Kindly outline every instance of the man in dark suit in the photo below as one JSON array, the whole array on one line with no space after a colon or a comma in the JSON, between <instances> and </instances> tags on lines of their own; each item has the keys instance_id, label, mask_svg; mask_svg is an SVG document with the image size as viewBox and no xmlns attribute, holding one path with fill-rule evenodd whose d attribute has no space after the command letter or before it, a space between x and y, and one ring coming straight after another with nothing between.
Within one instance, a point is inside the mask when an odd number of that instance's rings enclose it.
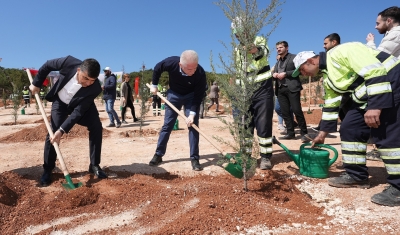
<instances>
[{"instance_id":1,"label":"man in dark suit","mask_svg":"<svg viewBox=\"0 0 400 235\"><path fill-rule=\"evenodd\" d=\"M286 124L287 134L279 138L286 140L295 139L294 124L290 109L291 108L296 117L300 129L301 135L301 140L303 143L311 141L312 139L308 134L306 123L302 109L300 99L300 91L303 89L298 76L296 77L292 77L292 74L295 69L295 66L292 60L297 56L288 52L288 43L285 41L278 41L276 45L277 52L279 56L279 59L275 65L274 70L273 77L276 79L275 94L277 94L278 99L281 109L283 118Z\"/></svg>"},{"instance_id":2,"label":"man in dark suit","mask_svg":"<svg viewBox=\"0 0 400 235\"><path fill-rule=\"evenodd\" d=\"M44 150L44 165L43 163L44 172L40 180L41 186L48 186L51 182L52 170L55 168L56 154L53 144L55 142L59 144L63 134L69 132L75 124L86 126L89 131L89 137L90 159L89 172L94 174L99 178L107 178L107 174L99 167L101 154L102 138L102 125L99 118L99 114L94 102L94 99L101 93L102 89L100 84L97 78L100 72L100 66L97 60L93 59L79 60L71 56L49 60L40 68L30 87L32 94L38 93L43 82L51 71L59 71L60 77L45 97L48 101L52 102L51 115L51 126L55 136L51 139L48 133L46 138Z\"/></svg>"}]
</instances>

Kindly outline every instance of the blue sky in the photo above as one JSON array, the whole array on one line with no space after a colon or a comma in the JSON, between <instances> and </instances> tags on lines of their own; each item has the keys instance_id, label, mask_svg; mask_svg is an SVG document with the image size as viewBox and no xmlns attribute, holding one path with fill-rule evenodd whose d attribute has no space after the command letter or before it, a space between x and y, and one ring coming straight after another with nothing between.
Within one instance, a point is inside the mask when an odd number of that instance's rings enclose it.
<instances>
[{"instance_id":1,"label":"blue sky","mask_svg":"<svg viewBox=\"0 0 400 235\"><path fill-rule=\"evenodd\" d=\"M219 7L213 4L214 0L119 0L115 1L95 0L71 0L67 1L55 0L3 0L1 4L2 11L0 18L2 32L0 38L0 66L7 68L19 68L26 67L38 69L46 60L71 55L81 59L96 58L103 67L110 66L113 71L122 71L123 66L126 72L140 71L143 62L149 68L153 68L156 63L169 56L178 55L184 50L191 49L198 51L201 65L210 72L210 54L212 50L217 64L216 54L226 52L220 41L230 44L230 23ZM329 1L319 0L287 0L282 7L281 22L267 41L271 50L270 63L274 64L276 54L275 43L285 39L289 44L289 52L296 53L304 50L323 51L323 39L329 34L335 32L340 34L342 42L357 41L365 43L366 35L370 32L375 33L375 41L378 45L383 36L378 34L374 27L377 14L387 7L399 5L399 1L389 0L376 1L344 0ZM266 0L259 0L259 6L266 6Z\"/></svg>"}]
</instances>

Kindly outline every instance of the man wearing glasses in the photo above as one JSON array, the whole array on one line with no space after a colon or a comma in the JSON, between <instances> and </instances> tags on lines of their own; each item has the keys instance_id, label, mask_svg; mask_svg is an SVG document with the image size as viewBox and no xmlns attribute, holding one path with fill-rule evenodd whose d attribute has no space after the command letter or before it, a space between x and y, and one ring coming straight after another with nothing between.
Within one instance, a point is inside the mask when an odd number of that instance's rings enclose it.
<instances>
[{"instance_id":1,"label":"man wearing glasses","mask_svg":"<svg viewBox=\"0 0 400 235\"><path fill-rule=\"evenodd\" d=\"M94 102L94 99L101 93L102 89L100 84L97 78L100 72L100 66L97 60L93 59L87 59L82 61L71 56L49 60L40 68L30 87L32 94L39 93L41 85L51 71L59 71L60 77L45 97L48 101L52 102L51 115L51 126L54 133L54 137L50 138L49 134L47 135L44 148L44 165L43 163L44 172L40 180L41 186L47 186L51 184L52 180L52 172L55 167L56 157L56 152L52 144L55 142L59 144L62 136L70 131L75 124L78 124L87 127L89 131L89 143L90 159L89 172L94 174L99 178L107 178L107 174L99 167L101 154L102 138L102 125L100 121L99 114Z\"/></svg>"}]
</instances>

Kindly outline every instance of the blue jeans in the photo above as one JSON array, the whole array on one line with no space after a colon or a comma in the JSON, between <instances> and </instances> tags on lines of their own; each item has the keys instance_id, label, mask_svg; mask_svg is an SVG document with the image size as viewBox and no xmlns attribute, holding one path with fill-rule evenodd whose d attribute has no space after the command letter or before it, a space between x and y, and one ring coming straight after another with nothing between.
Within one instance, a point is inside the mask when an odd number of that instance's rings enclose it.
<instances>
[{"instance_id":1,"label":"blue jeans","mask_svg":"<svg viewBox=\"0 0 400 235\"><path fill-rule=\"evenodd\" d=\"M157 145L156 154L159 156L164 156L166 151L168 141L178 115L172 108L165 104L165 110L164 123L161 129ZM194 97L194 93L190 93L186 95L181 95L174 92L168 89L167 96L167 100L179 110L184 106L185 110L185 115L188 116L192 105L192 101ZM199 159L199 133L193 128L189 126L189 135L190 155L190 159ZM194 124L198 127L199 121L199 108L198 106L194 120ZM183 124L186 125L186 123Z\"/></svg>"},{"instance_id":2,"label":"blue jeans","mask_svg":"<svg viewBox=\"0 0 400 235\"><path fill-rule=\"evenodd\" d=\"M116 123L121 123L117 114L114 109L114 104L115 100L113 99L108 99L106 100L105 101L105 105L106 111L108 114L110 121L111 124L114 124L114 119L118 122Z\"/></svg>"},{"instance_id":3,"label":"blue jeans","mask_svg":"<svg viewBox=\"0 0 400 235\"><path fill-rule=\"evenodd\" d=\"M277 113L278 119L278 123L279 125L283 125L283 119L281 110L279 102L277 97L275 95L275 112ZM293 114L292 109L290 109L290 113L292 118L293 118Z\"/></svg>"}]
</instances>

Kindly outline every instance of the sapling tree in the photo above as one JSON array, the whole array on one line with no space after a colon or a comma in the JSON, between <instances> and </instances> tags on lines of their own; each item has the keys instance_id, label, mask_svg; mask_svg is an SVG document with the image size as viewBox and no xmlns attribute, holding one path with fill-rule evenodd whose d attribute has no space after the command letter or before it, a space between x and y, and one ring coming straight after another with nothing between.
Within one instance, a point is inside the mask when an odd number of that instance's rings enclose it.
<instances>
[{"instance_id":1,"label":"sapling tree","mask_svg":"<svg viewBox=\"0 0 400 235\"><path fill-rule=\"evenodd\" d=\"M249 48L253 47L256 36L262 36L267 40L269 36L275 29L279 23L281 10L279 8L283 3L283 1L277 0L272 0L263 7L258 6L257 0L220 0L215 4L220 7L225 15L232 23L233 28L237 31L236 36L232 33L230 45L222 42L227 52L218 56L220 64L218 67L224 71L222 76L217 73L213 61L213 57L211 54L211 68L221 88L224 92L231 103L233 117L233 121L229 121L224 119L220 119L229 130L234 139L234 143L227 142L221 138L215 137L218 141L232 146L237 153L235 158L240 158L243 171L244 188L247 192L247 180L254 175L257 162L258 153L257 148L253 148L254 140L254 135L251 130L247 128L251 122L252 116L249 110L252 100L253 93L259 88L259 84L255 80L258 71L247 72L253 58L248 52ZM267 28L268 33L264 34L260 31Z\"/></svg>"}]
</instances>

